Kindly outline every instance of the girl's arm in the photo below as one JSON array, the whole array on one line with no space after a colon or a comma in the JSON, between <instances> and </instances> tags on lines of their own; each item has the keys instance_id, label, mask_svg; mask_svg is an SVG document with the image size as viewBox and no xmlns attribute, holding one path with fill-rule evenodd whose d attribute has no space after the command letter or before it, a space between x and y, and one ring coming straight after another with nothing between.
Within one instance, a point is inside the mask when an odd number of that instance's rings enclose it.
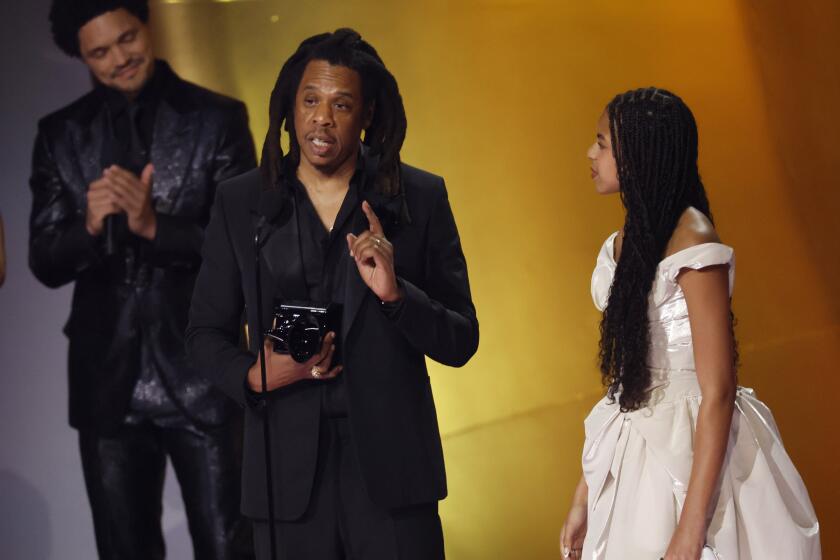
<instances>
[{"instance_id":1,"label":"girl's arm","mask_svg":"<svg viewBox=\"0 0 840 560\"><path fill-rule=\"evenodd\" d=\"M588 488L584 477L582 475L575 490L570 509L561 531L560 540L560 545L563 558L579 558L587 528L587 518Z\"/></svg>"},{"instance_id":2,"label":"girl's arm","mask_svg":"<svg viewBox=\"0 0 840 560\"><path fill-rule=\"evenodd\" d=\"M727 447L736 391L733 334L731 328L728 269L724 264L696 270L685 270L677 279L685 295L692 334L697 375L702 395L695 435L693 460L686 499L677 528L672 538L665 559L698 559L704 544L712 499L716 490Z\"/></svg>"}]
</instances>

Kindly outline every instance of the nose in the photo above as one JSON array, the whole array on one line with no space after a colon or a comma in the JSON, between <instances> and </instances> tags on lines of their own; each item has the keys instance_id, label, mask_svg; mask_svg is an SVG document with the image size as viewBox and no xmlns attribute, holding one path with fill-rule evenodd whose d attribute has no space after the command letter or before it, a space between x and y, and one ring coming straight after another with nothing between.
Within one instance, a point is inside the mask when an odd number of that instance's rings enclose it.
<instances>
[{"instance_id":1,"label":"nose","mask_svg":"<svg viewBox=\"0 0 840 560\"><path fill-rule=\"evenodd\" d=\"M128 53L124 49L124 47L120 45L116 45L112 50L113 54L113 61L117 67L123 66L129 59Z\"/></svg>"},{"instance_id":2,"label":"nose","mask_svg":"<svg viewBox=\"0 0 840 560\"><path fill-rule=\"evenodd\" d=\"M330 103L318 103L318 104L313 114L313 122L318 125L324 127L331 126L334 122L332 107Z\"/></svg>"},{"instance_id":3,"label":"nose","mask_svg":"<svg viewBox=\"0 0 840 560\"><path fill-rule=\"evenodd\" d=\"M588 149L586 153L587 158L592 161L594 161L597 155L597 143L593 143Z\"/></svg>"}]
</instances>

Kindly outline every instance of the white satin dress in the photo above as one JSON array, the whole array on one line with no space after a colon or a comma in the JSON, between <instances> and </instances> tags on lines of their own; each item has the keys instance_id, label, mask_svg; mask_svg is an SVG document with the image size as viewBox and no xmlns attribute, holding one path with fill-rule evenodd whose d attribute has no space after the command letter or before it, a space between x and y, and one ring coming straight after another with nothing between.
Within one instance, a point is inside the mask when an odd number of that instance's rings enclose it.
<instances>
[{"instance_id":1,"label":"white satin dress","mask_svg":"<svg viewBox=\"0 0 840 560\"><path fill-rule=\"evenodd\" d=\"M605 396L585 419L585 442L582 459L584 476L588 485L588 528L581 556L586 560L657 560L663 556L676 527L686 492L692 464L693 442L701 395L695 369L690 325L684 295L676 280L681 270L728 264L730 295L734 284L735 263L733 250L720 243L705 243L677 252L660 262L649 302L651 351L649 360L653 375L651 399L645 408L622 414L617 403L609 403ZM707 536L707 555L724 560L820 560L819 524L803 482L782 445L780 435L770 410L747 388L739 387L719 492ZM606 240L597 259L591 286L594 302L601 311L605 308L616 265L613 256L614 234Z\"/></svg>"}]
</instances>

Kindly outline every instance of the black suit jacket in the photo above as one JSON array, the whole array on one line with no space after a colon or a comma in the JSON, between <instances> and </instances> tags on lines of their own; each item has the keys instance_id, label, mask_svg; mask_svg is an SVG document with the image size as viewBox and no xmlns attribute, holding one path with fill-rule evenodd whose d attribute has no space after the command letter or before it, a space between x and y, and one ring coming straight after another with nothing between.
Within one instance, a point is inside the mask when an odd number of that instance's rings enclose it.
<instances>
[{"instance_id":1,"label":"black suit jacket","mask_svg":"<svg viewBox=\"0 0 840 560\"><path fill-rule=\"evenodd\" d=\"M255 152L248 125L245 105L172 76L161 95L156 115L150 158L154 166L153 195L158 231L148 254L153 273L140 283L125 283L113 270L113 262L105 258L101 238L90 237L85 227L87 185L102 176L101 160L109 125L102 91L95 90L40 121L34 151L30 184L34 200L30 223L30 267L38 279L51 288L75 281L70 317L64 329L69 339L69 413L71 426L107 433L115 431L124 419L139 371L139 334L148 339L164 384L184 412L199 423L216 424L223 422L232 410L229 401L186 362L184 338L190 298L200 263L200 251L218 183L255 166ZM158 60L156 72L172 72L164 62Z\"/></svg>"},{"instance_id":2,"label":"black suit jacket","mask_svg":"<svg viewBox=\"0 0 840 560\"><path fill-rule=\"evenodd\" d=\"M403 164L402 181L411 221L386 232L395 249L395 267L406 294L400 313L390 318L360 277L353 260L349 259L342 323L343 371L348 397L349 420L366 487L373 502L387 508L438 501L447 495L441 440L424 356L453 367L465 364L478 348L478 324L469 289L466 265L442 178ZM204 245L204 259L194 293L187 336L188 352L202 370L212 374L218 386L246 409L243 469L243 514L258 518L267 517L262 414L270 414L277 518L291 521L302 515L308 505L317 457L321 396L317 381L303 381L267 394L264 410L247 405L246 372L254 362L259 337L252 337L250 352L236 346L244 306L249 325L256 325L255 249L253 244L261 182L257 169L220 186ZM261 257L262 313L265 325L274 299L303 289L293 204L289 203L279 218L269 225ZM369 226L360 211L352 229L358 234Z\"/></svg>"}]
</instances>

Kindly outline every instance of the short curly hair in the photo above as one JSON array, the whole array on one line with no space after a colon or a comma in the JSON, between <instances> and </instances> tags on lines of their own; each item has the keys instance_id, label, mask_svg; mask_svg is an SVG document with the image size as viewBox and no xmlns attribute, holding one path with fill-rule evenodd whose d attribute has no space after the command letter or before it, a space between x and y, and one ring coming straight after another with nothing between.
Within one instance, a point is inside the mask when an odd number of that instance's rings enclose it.
<instances>
[{"instance_id":1,"label":"short curly hair","mask_svg":"<svg viewBox=\"0 0 840 560\"><path fill-rule=\"evenodd\" d=\"M148 0L53 0L49 15L49 20L54 41L61 50L72 57L80 57L78 30L88 22L104 13L122 8L131 13L144 23L148 21L149 13Z\"/></svg>"}]
</instances>

